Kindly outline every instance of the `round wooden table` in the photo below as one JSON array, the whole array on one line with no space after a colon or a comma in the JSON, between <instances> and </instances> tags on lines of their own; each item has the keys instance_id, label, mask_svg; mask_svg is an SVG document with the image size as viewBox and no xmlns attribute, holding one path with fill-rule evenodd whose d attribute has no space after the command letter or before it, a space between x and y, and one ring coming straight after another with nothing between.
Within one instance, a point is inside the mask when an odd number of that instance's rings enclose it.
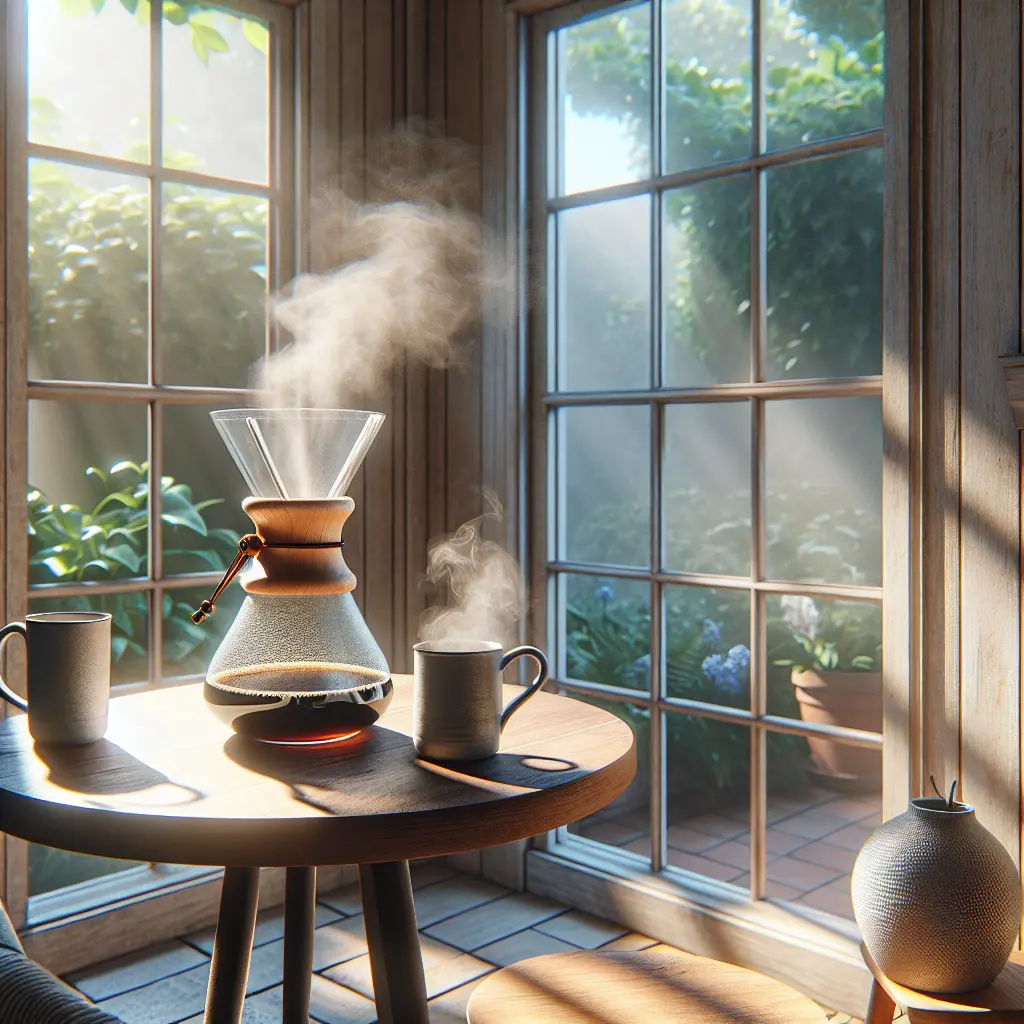
<instances>
[{"instance_id":1,"label":"round wooden table","mask_svg":"<svg viewBox=\"0 0 1024 1024\"><path fill-rule=\"evenodd\" d=\"M32 742L24 714L0 722L0 820L6 833L37 843L80 853L141 861L226 866L206 1004L206 1024L240 1024L256 915L259 867L286 866L283 1021L307 1023L313 944L316 865L357 864L378 1014L382 1024L427 1024L428 1016L408 860L478 849L536 835L599 810L623 792L635 774L635 743L630 727L611 714L580 701L541 691L509 721L498 755L475 763L431 763L418 758L412 744L412 678L396 676L393 704L378 723L356 738L332 744L293 746L254 743L235 735L205 707L201 683L113 698L106 738L83 747L45 747ZM506 685L505 702L520 689Z\"/></svg>"}]
</instances>

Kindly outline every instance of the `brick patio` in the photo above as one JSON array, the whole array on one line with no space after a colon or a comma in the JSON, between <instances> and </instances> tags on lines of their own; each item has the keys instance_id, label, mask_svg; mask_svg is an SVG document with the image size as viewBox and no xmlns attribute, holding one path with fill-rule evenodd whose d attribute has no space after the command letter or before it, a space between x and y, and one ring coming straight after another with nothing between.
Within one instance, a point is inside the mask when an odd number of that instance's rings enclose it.
<instances>
[{"instance_id":1,"label":"brick patio","mask_svg":"<svg viewBox=\"0 0 1024 1024\"><path fill-rule=\"evenodd\" d=\"M770 797L768 802L767 853L767 896L807 906L853 921L850 899L850 875L858 850L881 820L881 798L873 794L844 795L814 786L794 797ZM673 866L745 888L749 886L749 813L747 807L738 805L691 817L670 816L667 838L667 862ZM613 806L573 828L581 835L649 857L649 823L646 809L623 810Z\"/></svg>"},{"instance_id":2,"label":"brick patio","mask_svg":"<svg viewBox=\"0 0 1024 1024\"><path fill-rule=\"evenodd\" d=\"M515 893L482 879L458 874L437 861L414 865L414 885L432 1024L464 1024L468 997L484 977L498 967L545 953L583 948L642 949L657 945L654 940L532 894ZM89 997L130 1024L201 1024L214 931L207 929L77 973L67 979ZM349 886L319 899L310 1018L318 1024L372 1024L376 1021L367 952L357 887ZM283 911L276 909L259 914L244 1020L245 1024L279 1024L281 1011ZM828 1018L835 1024L850 1024L852 1018L842 1013Z\"/></svg>"}]
</instances>

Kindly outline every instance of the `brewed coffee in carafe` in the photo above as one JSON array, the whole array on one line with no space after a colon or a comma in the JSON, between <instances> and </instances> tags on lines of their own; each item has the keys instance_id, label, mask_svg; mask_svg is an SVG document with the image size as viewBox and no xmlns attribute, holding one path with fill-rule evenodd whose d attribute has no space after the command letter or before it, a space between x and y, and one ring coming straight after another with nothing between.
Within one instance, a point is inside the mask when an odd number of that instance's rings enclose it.
<instances>
[{"instance_id":1,"label":"brewed coffee in carafe","mask_svg":"<svg viewBox=\"0 0 1024 1024\"><path fill-rule=\"evenodd\" d=\"M351 737L374 723L389 705L393 688L389 666L359 611L352 593L357 581L343 558L342 528L356 506L345 493L384 420L383 414L353 410L221 410L210 414L252 494L241 505L256 529L240 540L239 551L214 594L192 617L197 624L213 614L218 596L238 573L247 596L210 664L203 692L210 707L240 735L274 743L321 743Z\"/></svg>"}]
</instances>

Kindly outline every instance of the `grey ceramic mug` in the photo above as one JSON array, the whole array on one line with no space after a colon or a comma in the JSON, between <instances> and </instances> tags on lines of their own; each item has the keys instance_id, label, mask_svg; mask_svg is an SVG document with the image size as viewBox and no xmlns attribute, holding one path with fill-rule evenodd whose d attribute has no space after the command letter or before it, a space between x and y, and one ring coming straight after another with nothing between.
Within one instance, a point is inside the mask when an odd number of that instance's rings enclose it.
<instances>
[{"instance_id":1,"label":"grey ceramic mug","mask_svg":"<svg viewBox=\"0 0 1024 1024\"><path fill-rule=\"evenodd\" d=\"M413 706L414 742L417 752L424 757L441 760L476 760L491 756L498 752L501 732L514 712L539 690L547 678L548 667L545 655L533 646L519 646L505 653L500 644L488 641L433 641L415 644L414 649L414 702ZM531 656L540 668L535 680L502 709L502 671L513 661L522 656Z\"/></svg>"},{"instance_id":2,"label":"grey ceramic mug","mask_svg":"<svg viewBox=\"0 0 1024 1024\"><path fill-rule=\"evenodd\" d=\"M25 622L12 622L0 629L0 644L16 633L25 637L28 653L27 700L20 697L0 677L0 696L28 714L28 728L34 739L43 743L78 745L101 739L106 732L110 689L111 614L102 612L39 612L26 616Z\"/></svg>"}]
</instances>

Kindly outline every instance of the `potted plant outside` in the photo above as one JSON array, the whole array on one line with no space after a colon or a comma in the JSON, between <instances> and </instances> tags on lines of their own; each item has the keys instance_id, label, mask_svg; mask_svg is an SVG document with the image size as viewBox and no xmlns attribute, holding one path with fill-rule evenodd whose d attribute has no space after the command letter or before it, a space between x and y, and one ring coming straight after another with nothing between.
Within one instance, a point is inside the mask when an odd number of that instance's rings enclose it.
<instances>
[{"instance_id":1,"label":"potted plant outside","mask_svg":"<svg viewBox=\"0 0 1024 1024\"><path fill-rule=\"evenodd\" d=\"M793 640L803 653L791 659L777 659L776 664L790 666L790 677L803 722L836 726L873 732L882 732L881 640L877 608L869 603L831 601L815 602L811 597L788 595L781 600L782 613ZM807 736L813 764L811 771L822 784L835 788L856 790L876 788L880 784L881 760L875 750L851 746L824 736Z\"/></svg>"}]
</instances>

